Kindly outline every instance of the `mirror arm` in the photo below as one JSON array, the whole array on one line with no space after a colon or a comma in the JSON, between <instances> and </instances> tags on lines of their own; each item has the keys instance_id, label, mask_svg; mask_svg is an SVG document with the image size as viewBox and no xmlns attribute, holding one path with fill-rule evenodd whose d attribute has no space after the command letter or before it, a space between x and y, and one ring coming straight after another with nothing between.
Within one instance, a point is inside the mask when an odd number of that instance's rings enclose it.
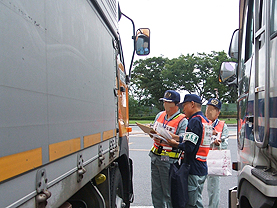
<instances>
[{"instance_id":1,"label":"mirror arm","mask_svg":"<svg viewBox=\"0 0 277 208\"><path fill-rule=\"evenodd\" d=\"M133 34L132 38L134 43L134 47L132 57L130 64L129 73L130 74L126 75L126 83L129 83L131 78L131 70L133 63L135 52L135 46L136 48L135 44L136 46L135 41L136 38L135 33L135 25L133 20L123 13L121 11L121 15L122 15L131 21L133 26Z\"/></svg>"}]
</instances>

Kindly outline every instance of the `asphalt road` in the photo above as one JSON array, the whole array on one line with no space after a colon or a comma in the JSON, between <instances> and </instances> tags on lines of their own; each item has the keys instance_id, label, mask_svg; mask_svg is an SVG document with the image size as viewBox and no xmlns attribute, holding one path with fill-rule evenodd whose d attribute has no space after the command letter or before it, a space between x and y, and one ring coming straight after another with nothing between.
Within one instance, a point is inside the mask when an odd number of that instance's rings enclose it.
<instances>
[{"instance_id":1,"label":"asphalt road","mask_svg":"<svg viewBox=\"0 0 277 208\"><path fill-rule=\"evenodd\" d=\"M133 161L134 175L133 173L134 193L134 201L131 205L132 208L149 208L153 207L151 197L151 187L150 164L150 158L148 154L152 146L152 140L149 136L144 134L137 126L132 126L133 131L130 134L130 138L129 142L130 148L130 157ZM221 178L220 188L221 194L220 203L219 207L224 208L228 207L228 190L236 185L237 179L237 175L236 171L233 171L232 176L224 177ZM229 143L228 147L231 151L231 155L232 161L236 161L237 157L236 132L236 127L230 125L229 130ZM208 200L206 182L205 184L203 194L203 201L204 207L208 207Z\"/></svg>"}]
</instances>

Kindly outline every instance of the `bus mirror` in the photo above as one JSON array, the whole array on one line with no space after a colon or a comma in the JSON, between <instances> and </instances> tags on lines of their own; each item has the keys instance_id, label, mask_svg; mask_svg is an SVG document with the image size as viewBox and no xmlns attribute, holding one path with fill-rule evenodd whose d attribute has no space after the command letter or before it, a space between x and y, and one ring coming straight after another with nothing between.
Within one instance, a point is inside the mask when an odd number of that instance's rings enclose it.
<instances>
[{"instance_id":1,"label":"bus mirror","mask_svg":"<svg viewBox=\"0 0 277 208\"><path fill-rule=\"evenodd\" d=\"M237 85L237 80L236 73L237 63L233 62L223 62L221 65L219 76L219 82L224 83L226 83L228 85Z\"/></svg>"},{"instance_id":2,"label":"bus mirror","mask_svg":"<svg viewBox=\"0 0 277 208\"><path fill-rule=\"evenodd\" d=\"M229 53L228 53L231 58L236 58L234 59L238 60L238 44L239 34L239 30L237 30L239 29L235 30L232 36L231 42L229 48Z\"/></svg>"},{"instance_id":3,"label":"bus mirror","mask_svg":"<svg viewBox=\"0 0 277 208\"><path fill-rule=\"evenodd\" d=\"M141 28L136 31L136 39L135 46L136 54L141 56L142 55L148 55L150 52L150 29L146 28Z\"/></svg>"}]
</instances>

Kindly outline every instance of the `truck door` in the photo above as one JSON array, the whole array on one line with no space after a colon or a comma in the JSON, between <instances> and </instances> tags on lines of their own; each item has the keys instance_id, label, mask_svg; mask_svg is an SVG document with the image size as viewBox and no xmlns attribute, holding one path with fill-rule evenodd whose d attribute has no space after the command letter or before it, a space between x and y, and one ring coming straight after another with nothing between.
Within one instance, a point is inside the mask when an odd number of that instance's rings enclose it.
<instances>
[{"instance_id":1,"label":"truck door","mask_svg":"<svg viewBox=\"0 0 277 208\"><path fill-rule=\"evenodd\" d=\"M269 1L256 1L255 10L256 15L255 22L255 37L254 41L255 49L255 75L256 75L254 87L255 98L254 99L255 114L254 123L254 134L256 145L259 147L266 147L268 143L269 129L269 87L270 83L269 70L269 61L270 57L269 50L269 28Z\"/></svg>"},{"instance_id":2,"label":"truck door","mask_svg":"<svg viewBox=\"0 0 277 208\"><path fill-rule=\"evenodd\" d=\"M254 45L253 36L253 1L248 1L244 11L243 27L240 32L241 46L241 52L239 57L238 74L238 130L238 148L240 152L241 158L243 164L252 164L254 156L254 141L251 122L253 119L254 112L253 111L254 100L253 95L251 88L253 77L253 43Z\"/></svg>"},{"instance_id":3,"label":"truck door","mask_svg":"<svg viewBox=\"0 0 277 208\"><path fill-rule=\"evenodd\" d=\"M277 72L277 64L276 66L277 59L276 61L277 55L277 4L277 0L273 0L272 3L271 7L272 9L270 15L270 58L271 56L270 62L270 66L269 71L270 75L270 89L272 89L270 95L270 108L269 106L270 112L270 126L269 145L272 147L277 148L276 136L277 134L277 112L276 108L277 104ZM275 157L276 159L276 155L275 153Z\"/></svg>"}]
</instances>

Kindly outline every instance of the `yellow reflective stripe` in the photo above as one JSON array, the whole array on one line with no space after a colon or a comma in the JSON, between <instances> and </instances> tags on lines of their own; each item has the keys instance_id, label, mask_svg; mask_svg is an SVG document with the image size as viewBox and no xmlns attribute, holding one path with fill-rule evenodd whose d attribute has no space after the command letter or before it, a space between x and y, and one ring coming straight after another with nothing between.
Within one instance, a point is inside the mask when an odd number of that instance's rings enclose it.
<instances>
[{"instance_id":1,"label":"yellow reflective stripe","mask_svg":"<svg viewBox=\"0 0 277 208\"><path fill-rule=\"evenodd\" d=\"M171 152L167 152L163 150L161 154L158 153L158 149L153 146L151 149L152 152L157 155L165 155L170 157L171 158L179 158L180 153L176 152L172 152L171 150Z\"/></svg>"},{"instance_id":2,"label":"yellow reflective stripe","mask_svg":"<svg viewBox=\"0 0 277 208\"><path fill-rule=\"evenodd\" d=\"M25 172L27 171L35 168L42 165L42 148L39 148L35 149L19 153L3 157L0 158L0 182L7 179Z\"/></svg>"},{"instance_id":3,"label":"yellow reflective stripe","mask_svg":"<svg viewBox=\"0 0 277 208\"><path fill-rule=\"evenodd\" d=\"M75 152L81 149L81 140L80 138L77 138L73 139L57 143L49 145L49 161L52 161Z\"/></svg>"},{"instance_id":4,"label":"yellow reflective stripe","mask_svg":"<svg viewBox=\"0 0 277 208\"><path fill-rule=\"evenodd\" d=\"M107 140L115 136L116 134L115 135L116 130L114 129L112 130L104 131L103 134L103 141Z\"/></svg>"},{"instance_id":5,"label":"yellow reflective stripe","mask_svg":"<svg viewBox=\"0 0 277 208\"><path fill-rule=\"evenodd\" d=\"M172 120L178 118L181 114L180 112L179 114L175 116Z\"/></svg>"},{"instance_id":6,"label":"yellow reflective stripe","mask_svg":"<svg viewBox=\"0 0 277 208\"><path fill-rule=\"evenodd\" d=\"M86 136L84 136L84 148L94 145L101 142L101 133L99 133L95 134Z\"/></svg>"},{"instance_id":7,"label":"yellow reflective stripe","mask_svg":"<svg viewBox=\"0 0 277 208\"><path fill-rule=\"evenodd\" d=\"M42 147L35 149L26 151L11 155L5 156L0 158L0 182L30 170L38 167L42 165ZM81 150L81 139L79 138L69 140L49 145L49 161L53 161L60 158ZM101 133L84 136L84 148L97 144L101 142ZM108 131L103 132L103 141L104 141L116 136L116 128Z\"/></svg>"}]
</instances>

